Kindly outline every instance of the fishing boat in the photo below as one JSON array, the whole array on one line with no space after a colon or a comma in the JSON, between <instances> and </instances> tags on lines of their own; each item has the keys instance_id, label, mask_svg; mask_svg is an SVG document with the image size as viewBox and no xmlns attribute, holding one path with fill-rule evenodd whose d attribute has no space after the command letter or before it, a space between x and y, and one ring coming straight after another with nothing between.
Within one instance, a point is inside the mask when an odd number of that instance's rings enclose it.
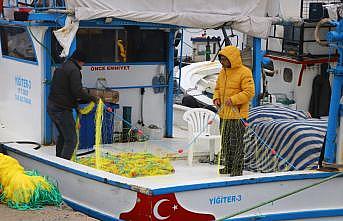
<instances>
[{"instance_id":1,"label":"fishing boat","mask_svg":"<svg viewBox=\"0 0 343 221\"><path fill-rule=\"evenodd\" d=\"M209 28L218 27L229 21L235 29L254 37L254 78L256 82L256 94L260 93L262 53L255 53L261 51L261 38L268 37L273 20L264 16L268 1L258 1L252 0L233 5L223 1L211 2L211 8L198 7L198 12L186 13L197 4L193 2L169 1L165 2L147 1L143 3L124 1L119 3L108 0L75 0L71 1L43 1L39 3L11 4L4 7L6 19L0 20L1 51L0 66L3 71L0 82L4 92L0 95L0 123L1 151L15 158L27 169L34 169L56 181L66 203L77 210L102 220L271 220L342 220L343 193L336 188L343 184L342 173L292 168L277 172L245 171L243 176L233 177L218 174L218 166L207 163L199 163L189 166L187 162L187 150L191 143L186 130L178 131L174 128L173 99L174 84L173 73L175 32L182 27ZM51 122L46 112L46 106L50 80L54 70L62 61L58 54L70 55L77 47L85 48L89 59L83 69L83 83L89 90L111 90L112 101L106 104L111 109L111 113L122 125L123 134L127 133L125 126L142 128L146 125L156 125L148 129L162 131L164 138L145 142L103 143L103 150L118 152L147 152L158 155L169 154L174 173L166 175L139 177L125 177L55 157L55 147L51 146L54 132ZM342 164L342 140L336 140L336 131L342 134L342 126L338 127L341 96L341 84L335 83L333 87L325 157L326 164L338 167ZM300 165L286 158L275 158L273 151L269 151L280 164ZM341 82L340 62L332 81ZM252 104L258 109L259 98L255 97ZM39 149L32 142L43 144ZM340 40L332 37L332 44ZM19 141L32 141L29 145ZM287 150L296 151L294 145ZM112 94L119 94L119 101ZM111 128L118 126L114 121Z\"/></svg>"},{"instance_id":2,"label":"fishing boat","mask_svg":"<svg viewBox=\"0 0 343 221\"><path fill-rule=\"evenodd\" d=\"M206 61L202 62L196 62L182 68L181 71L180 89L186 94L192 96L201 103L205 105L213 105L212 98L217 78L222 67L219 61ZM176 76L180 75L176 72Z\"/></svg>"}]
</instances>

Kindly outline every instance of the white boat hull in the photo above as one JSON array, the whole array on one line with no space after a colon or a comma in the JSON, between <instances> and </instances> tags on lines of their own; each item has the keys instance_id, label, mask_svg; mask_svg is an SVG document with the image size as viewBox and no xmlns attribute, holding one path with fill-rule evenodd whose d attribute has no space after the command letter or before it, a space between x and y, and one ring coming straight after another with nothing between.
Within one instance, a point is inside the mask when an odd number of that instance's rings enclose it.
<instances>
[{"instance_id":1,"label":"white boat hull","mask_svg":"<svg viewBox=\"0 0 343 221\"><path fill-rule=\"evenodd\" d=\"M216 81L209 83L204 79L209 76L214 76L218 75L222 67L219 61L213 61L215 62L207 61L203 62L199 62L186 66L181 69L181 80L180 85L181 89L184 93L195 97L197 100L206 105L213 105L212 99L202 93L206 89L207 85L213 85L208 88L212 92L214 88L215 82ZM180 73L175 73L177 77ZM207 82L203 82L201 85L202 80Z\"/></svg>"},{"instance_id":2,"label":"white boat hull","mask_svg":"<svg viewBox=\"0 0 343 221\"><path fill-rule=\"evenodd\" d=\"M133 220L179 220L180 216L187 217L191 220L210 220L222 218L245 210L254 206L315 183L334 174L309 171L266 174L256 174L234 177L219 176L215 178L192 181L188 180L178 181L172 180L168 184L168 176L162 176L151 178L141 178L131 179L118 176L73 163L26 148L22 148L15 145L5 147L9 155L17 159L25 168L38 170L41 174L49 176L56 180L65 201L74 208L102 220L118 220L122 218ZM324 183L236 216L227 220L343 220L343 192L339 188L343 183L343 178L339 177ZM191 217L199 217L195 219Z\"/></svg>"}]
</instances>

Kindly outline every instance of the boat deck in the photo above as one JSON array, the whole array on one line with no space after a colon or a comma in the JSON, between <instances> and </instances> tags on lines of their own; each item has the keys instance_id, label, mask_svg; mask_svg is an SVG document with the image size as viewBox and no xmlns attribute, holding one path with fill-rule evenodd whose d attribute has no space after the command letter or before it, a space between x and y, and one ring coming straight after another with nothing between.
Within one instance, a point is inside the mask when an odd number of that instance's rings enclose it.
<instances>
[{"instance_id":1,"label":"boat deck","mask_svg":"<svg viewBox=\"0 0 343 221\"><path fill-rule=\"evenodd\" d=\"M171 161L175 169L175 173L170 175L153 176L147 177L128 178L102 171L70 161L55 157L55 146L44 146L38 150L34 150L32 145L7 144L7 146L12 147L15 152L24 152L27 157L33 157L46 164L51 164L67 171L80 171L85 175L91 175L91 178L100 181L106 179L110 184L122 186L128 189L134 189L141 192L153 195L189 190L195 190L205 188L226 186L229 185L237 185L247 183L255 183L257 178L261 182L269 182L274 179L288 179L288 175L294 175L298 174L302 178L306 177L310 178L314 175L321 172L313 171L305 171L269 173L257 173L245 171L243 176L234 177L218 174L218 165L211 165L208 163L196 163L192 166L189 166L187 159L178 159ZM118 151L118 145L125 149L129 149L133 147L133 143L127 143L125 144L116 144L117 147L112 149L113 151ZM147 144L141 143L135 143L136 152L141 148L147 148ZM109 146L108 146L103 149L112 150ZM168 144L168 141L163 141L164 145ZM172 139L170 143L177 142Z\"/></svg>"},{"instance_id":2,"label":"boat deck","mask_svg":"<svg viewBox=\"0 0 343 221\"><path fill-rule=\"evenodd\" d=\"M103 145L102 151L117 152L148 152L158 156L169 156L175 169L175 173L167 175L145 177L129 178L102 171L70 161L55 157L55 146L43 146L38 150L33 150L33 145L7 144L7 146L12 147L15 152L23 153L28 157L33 158L46 164L53 164L54 166L69 172L81 171L82 174L99 181L107 180L114 185L123 186L128 189L137 188L139 192L143 192L149 194L160 194L188 190L194 190L204 188L217 187L255 182L269 182L276 179L278 180L289 179L288 175L298 175L302 178L310 178L313 176L321 176L326 177L327 175L317 171L309 171L311 170L270 173L260 173L244 171L243 176L235 177L231 177L228 175L222 175L218 173L219 165L212 165L208 163L198 163L199 159L205 159L208 154L208 140L198 140L194 147L194 156L193 165L189 167L187 158L188 146L187 130L178 127L174 127L174 138L164 138L161 140L155 140L143 142L117 143ZM216 151L218 151L220 144L216 142ZM182 154L177 153L179 149L184 149ZM80 150L81 152L88 150Z\"/></svg>"},{"instance_id":3,"label":"boat deck","mask_svg":"<svg viewBox=\"0 0 343 221\"><path fill-rule=\"evenodd\" d=\"M142 177L132 178L127 179L134 179L138 181L146 186L146 185L153 189L158 188L165 187L165 185L182 185L195 183L202 182L207 182L215 180L221 180L230 176L218 174L218 165L212 165L208 163L196 163L192 166L188 166L188 161L185 159L178 159L170 161L175 169L175 173L169 175L153 176ZM41 151L50 155L55 155L55 149L52 145L48 147L43 147ZM244 171L244 175L250 175L255 173L247 171ZM113 149L115 152L118 149ZM111 148L107 148L108 150Z\"/></svg>"}]
</instances>

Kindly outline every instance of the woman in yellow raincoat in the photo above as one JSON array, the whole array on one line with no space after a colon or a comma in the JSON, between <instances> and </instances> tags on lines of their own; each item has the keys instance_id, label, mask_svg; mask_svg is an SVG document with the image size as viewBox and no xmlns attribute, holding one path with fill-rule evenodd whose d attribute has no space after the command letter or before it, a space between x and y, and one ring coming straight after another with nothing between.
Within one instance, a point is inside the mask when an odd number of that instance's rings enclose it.
<instances>
[{"instance_id":1,"label":"woman in yellow raincoat","mask_svg":"<svg viewBox=\"0 0 343 221\"><path fill-rule=\"evenodd\" d=\"M221 132L222 138L221 147L221 155L220 159L221 163L225 167L218 171L222 174L229 174L232 176L237 176L242 175L244 160L243 137L245 130L244 123L239 120L248 118L249 106L250 100L253 98L255 89L251 70L243 65L239 49L234 46L227 46L219 52L219 59L223 67L218 77L214 94L213 101L216 106L221 107L219 114L221 121Z\"/></svg>"}]
</instances>

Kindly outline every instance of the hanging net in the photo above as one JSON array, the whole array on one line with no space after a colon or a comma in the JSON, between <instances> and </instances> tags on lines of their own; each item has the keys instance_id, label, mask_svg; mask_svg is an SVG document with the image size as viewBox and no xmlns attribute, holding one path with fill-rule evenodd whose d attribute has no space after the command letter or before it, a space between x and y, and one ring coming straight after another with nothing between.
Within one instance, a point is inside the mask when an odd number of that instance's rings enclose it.
<instances>
[{"instance_id":1,"label":"hanging net","mask_svg":"<svg viewBox=\"0 0 343 221\"><path fill-rule=\"evenodd\" d=\"M187 143L177 142L164 142L164 140L155 140L150 137L152 133L148 133L146 129L155 130L147 127L137 128L117 114L111 106L100 101L96 106L93 102L81 109L81 121L87 118L86 122L77 127L81 133L85 128L88 132L93 130L90 141L86 149L80 147L85 145L80 142L77 158L75 153L73 160L81 164L126 177L139 177L174 174L174 163L180 161L199 163L218 164L218 172L226 165L234 165L235 168L230 168L226 173L241 175L241 168L255 172L272 172L296 170L315 169L318 164L318 160L326 129L326 121L311 119L308 114L281 107L269 106L264 106L250 109L250 119L237 119L234 123L229 120L222 120L220 129L221 141L215 144L214 159L211 159L209 150L195 154L193 147L199 144L199 138L209 133L209 127L218 127L214 124L219 118L217 113L209 115L201 113L198 117L200 128L197 133L189 136ZM121 134L115 129L117 122L123 122ZM232 112L226 114L232 114L233 109L224 109ZM80 137L86 137L80 133ZM223 111L219 108L218 112Z\"/></svg>"},{"instance_id":2,"label":"hanging net","mask_svg":"<svg viewBox=\"0 0 343 221\"><path fill-rule=\"evenodd\" d=\"M94 152L83 156L76 157L76 151L74 154L73 160L81 164L126 177L136 177L162 175L172 174L174 170L169 158L160 153L156 154L153 153L148 150L149 142L148 136L145 135L141 129L131 127L131 123L126 122L129 127L126 135L120 135L126 138L126 145L115 142L114 131L115 120L122 121L123 119L114 113L114 110L110 107L106 105L100 100L98 104L91 103L80 110L81 115L91 115L89 119L94 119L94 122L90 121L91 126L94 130L94 144L90 142L89 146L94 146ZM76 121L79 125L80 120Z\"/></svg>"}]
</instances>

